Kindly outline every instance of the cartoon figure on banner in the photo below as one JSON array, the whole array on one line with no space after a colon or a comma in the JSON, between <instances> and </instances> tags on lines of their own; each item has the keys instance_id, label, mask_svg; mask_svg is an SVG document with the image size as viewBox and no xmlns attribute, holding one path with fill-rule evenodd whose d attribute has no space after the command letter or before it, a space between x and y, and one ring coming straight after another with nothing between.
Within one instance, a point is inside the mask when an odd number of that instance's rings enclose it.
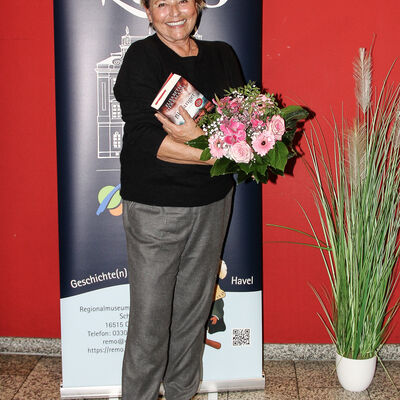
<instances>
[{"instance_id":1,"label":"cartoon figure on banner","mask_svg":"<svg viewBox=\"0 0 400 400\"><path fill-rule=\"evenodd\" d=\"M210 335L218 332L222 332L226 330L226 326L224 320L224 299L226 295L225 291L220 288L219 281L223 279L227 276L227 266L225 262L221 260L219 275L219 279L216 286L213 305L212 304L212 308L207 326L207 330ZM210 339L206 338L206 344L217 349L221 347L220 343Z\"/></svg>"}]
</instances>

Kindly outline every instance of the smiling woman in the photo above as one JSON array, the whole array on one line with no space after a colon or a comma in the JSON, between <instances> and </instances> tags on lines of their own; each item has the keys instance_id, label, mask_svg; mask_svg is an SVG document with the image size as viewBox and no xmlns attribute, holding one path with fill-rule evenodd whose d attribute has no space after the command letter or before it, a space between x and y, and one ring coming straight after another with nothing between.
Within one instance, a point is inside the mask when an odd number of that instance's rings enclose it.
<instances>
[{"instance_id":1,"label":"smiling woman","mask_svg":"<svg viewBox=\"0 0 400 400\"><path fill-rule=\"evenodd\" d=\"M203 0L142 0L149 22L161 40L180 55L184 57L197 55L198 50L196 44L189 36L194 29L199 13L205 4Z\"/></svg>"},{"instance_id":2,"label":"smiling woman","mask_svg":"<svg viewBox=\"0 0 400 400\"><path fill-rule=\"evenodd\" d=\"M131 308L122 375L122 400L135 399L157 400L161 381L168 400L188 400L198 391L201 373L201 356L203 350L206 324L211 308L223 243L229 219L234 181L229 175L211 178L210 169L215 160L200 161L201 150L188 146L186 142L204 134L187 112L181 108L180 112L185 122L178 126L159 113L155 115L151 105L161 87L171 72L182 76L209 99L223 95L226 89L243 85L243 77L239 63L231 47L225 43L201 41L191 37L200 11L205 4L202 0L152 0L141 2L156 34L133 43L126 53L114 89L115 97L120 103L125 126L121 156L121 195L123 199L123 219L127 242Z\"/></svg>"}]
</instances>

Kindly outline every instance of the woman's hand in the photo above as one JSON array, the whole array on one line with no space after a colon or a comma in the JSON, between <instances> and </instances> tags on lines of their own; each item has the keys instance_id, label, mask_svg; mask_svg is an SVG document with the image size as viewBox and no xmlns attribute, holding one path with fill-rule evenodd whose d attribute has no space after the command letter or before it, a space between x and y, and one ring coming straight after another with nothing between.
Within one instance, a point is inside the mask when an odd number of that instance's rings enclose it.
<instances>
[{"instance_id":1,"label":"woman's hand","mask_svg":"<svg viewBox=\"0 0 400 400\"><path fill-rule=\"evenodd\" d=\"M159 148L157 154L157 158L164 161L172 163L183 164L209 165L213 165L216 159L212 158L206 161L201 161L200 157L202 153L202 150L192 147L183 143L180 143L174 140L171 136L167 135L164 139Z\"/></svg>"},{"instance_id":2,"label":"woman's hand","mask_svg":"<svg viewBox=\"0 0 400 400\"><path fill-rule=\"evenodd\" d=\"M185 143L198 137L203 134L202 130L195 122L184 108L180 105L179 111L185 122L184 124L180 125L175 124L162 114L158 112L154 115L162 125L166 133L175 141L181 143Z\"/></svg>"}]
</instances>

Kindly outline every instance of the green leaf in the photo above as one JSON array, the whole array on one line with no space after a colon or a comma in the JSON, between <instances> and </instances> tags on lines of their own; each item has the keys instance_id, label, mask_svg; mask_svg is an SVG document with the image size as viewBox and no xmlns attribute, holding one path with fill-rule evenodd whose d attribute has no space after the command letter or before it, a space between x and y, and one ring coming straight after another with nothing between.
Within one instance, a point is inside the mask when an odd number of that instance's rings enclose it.
<instances>
[{"instance_id":1,"label":"green leaf","mask_svg":"<svg viewBox=\"0 0 400 400\"><path fill-rule=\"evenodd\" d=\"M205 161L209 160L211 159L211 155L210 150L211 149L208 148L204 149L200 157L200 160Z\"/></svg>"},{"instance_id":2,"label":"green leaf","mask_svg":"<svg viewBox=\"0 0 400 400\"><path fill-rule=\"evenodd\" d=\"M197 148L203 150L207 148L208 146L208 138L204 135L202 135L194 139L187 142L186 143L186 144L192 147Z\"/></svg>"},{"instance_id":3,"label":"green leaf","mask_svg":"<svg viewBox=\"0 0 400 400\"><path fill-rule=\"evenodd\" d=\"M238 163L239 168L247 174L249 174L252 168L251 164L242 163Z\"/></svg>"},{"instance_id":4,"label":"green leaf","mask_svg":"<svg viewBox=\"0 0 400 400\"><path fill-rule=\"evenodd\" d=\"M217 176L236 172L237 170L236 164L232 161L227 158L223 157L224 158L218 159L216 160L210 172L212 177L213 176Z\"/></svg>"},{"instance_id":5,"label":"green leaf","mask_svg":"<svg viewBox=\"0 0 400 400\"><path fill-rule=\"evenodd\" d=\"M264 163L256 163L255 166L255 170L262 176L266 174L266 172L268 165L265 161Z\"/></svg>"},{"instance_id":6,"label":"green leaf","mask_svg":"<svg viewBox=\"0 0 400 400\"><path fill-rule=\"evenodd\" d=\"M245 181L251 177L252 176L250 176L244 172L245 171L240 170L237 175L237 180L238 184L239 184Z\"/></svg>"},{"instance_id":7,"label":"green leaf","mask_svg":"<svg viewBox=\"0 0 400 400\"><path fill-rule=\"evenodd\" d=\"M284 117L285 121L285 122L291 120L296 120L296 121L307 118L308 114L309 114L307 110L306 110L300 106L296 105L291 105L281 109L280 113L283 119Z\"/></svg>"},{"instance_id":8,"label":"green leaf","mask_svg":"<svg viewBox=\"0 0 400 400\"><path fill-rule=\"evenodd\" d=\"M281 176L284 176L284 171L280 170L270 167L270 170L273 174Z\"/></svg>"},{"instance_id":9,"label":"green leaf","mask_svg":"<svg viewBox=\"0 0 400 400\"><path fill-rule=\"evenodd\" d=\"M289 152L285 144L279 141L278 140L275 144L274 148L272 149L268 152L268 156L271 167L278 171L280 171L283 173L285 167L287 162Z\"/></svg>"},{"instance_id":10,"label":"green leaf","mask_svg":"<svg viewBox=\"0 0 400 400\"><path fill-rule=\"evenodd\" d=\"M266 170L262 173L257 172L259 171L254 171L253 176L254 180L258 183L267 183L268 181L268 173Z\"/></svg>"}]
</instances>

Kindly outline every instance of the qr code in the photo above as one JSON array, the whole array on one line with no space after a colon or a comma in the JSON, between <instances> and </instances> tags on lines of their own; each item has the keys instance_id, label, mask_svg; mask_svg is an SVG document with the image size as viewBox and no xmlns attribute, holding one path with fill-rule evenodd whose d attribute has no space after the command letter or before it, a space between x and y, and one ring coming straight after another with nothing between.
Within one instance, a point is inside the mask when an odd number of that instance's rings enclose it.
<instances>
[{"instance_id":1,"label":"qr code","mask_svg":"<svg viewBox=\"0 0 400 400\"><path fill-rule=\"evenodd\" d=\"M232 345L235 346L246 346L250 345L250 329L233 329L232 332Z\"/></svg>"}]
</instances>

